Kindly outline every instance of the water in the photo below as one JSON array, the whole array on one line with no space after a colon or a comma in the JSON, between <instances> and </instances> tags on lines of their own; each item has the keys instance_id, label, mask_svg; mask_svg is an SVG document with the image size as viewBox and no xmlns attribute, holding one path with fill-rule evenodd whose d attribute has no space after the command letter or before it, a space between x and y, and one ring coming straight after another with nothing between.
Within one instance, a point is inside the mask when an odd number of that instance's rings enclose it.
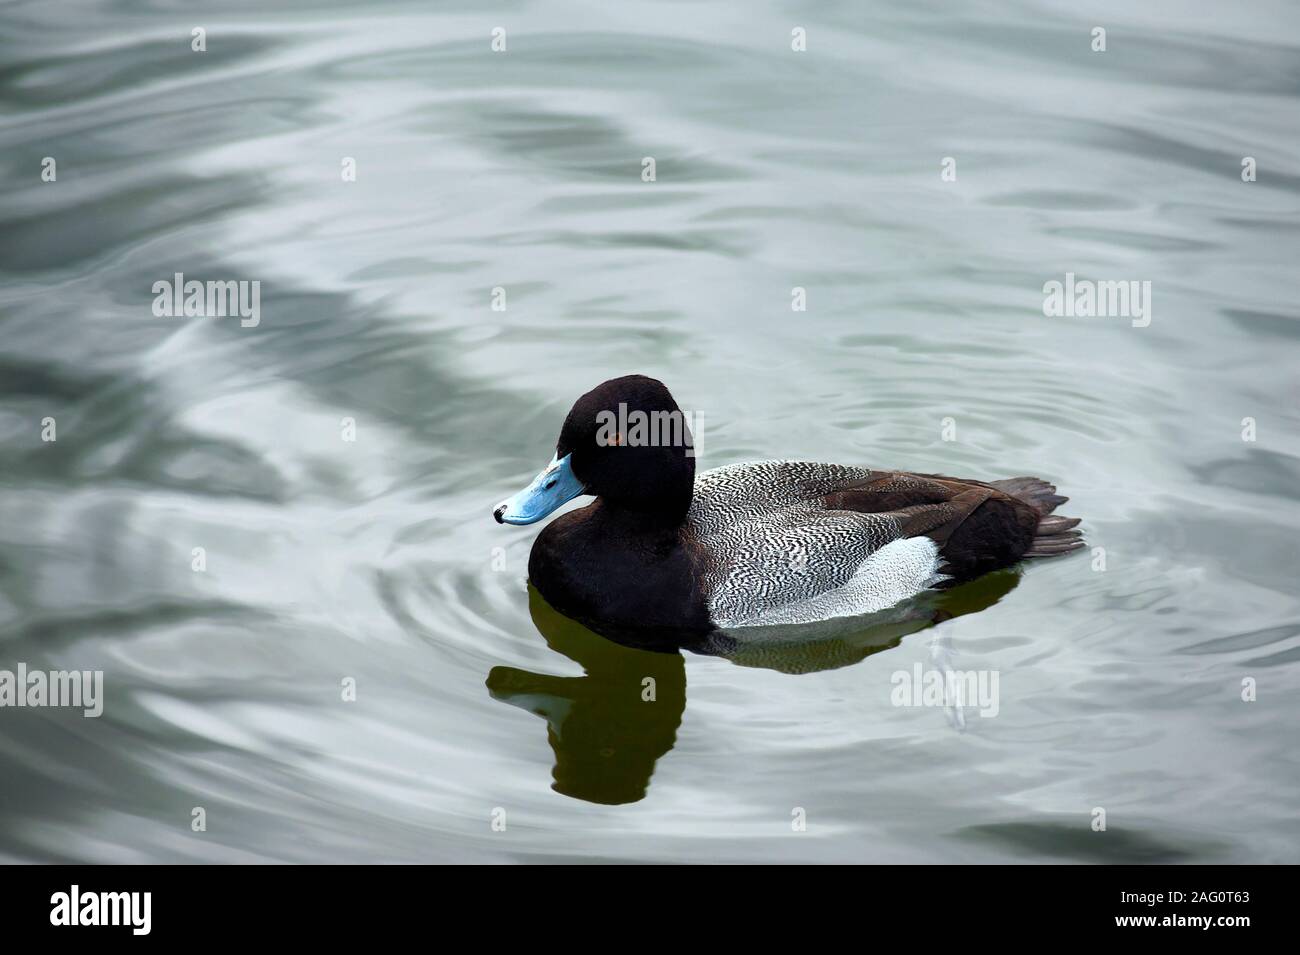
<instances>
[{"instance_id":1,"label":"water","mask_svg":"<svg viewBox=\"0 0 1300 955\"><path fill-rule=\"evenodd\" d=\"M1300 861L1295 805L1300 668L1296 271L1300 202L1300 19L1291 3L1195 4L946 4L505 3L491 6L215 3L199 18L178 2L7 3L0 39L0 667L103 669L104 716L54 709L0 710L0 856L9 860L141 861L682 860L1176 862ZM1035 473L1058 483L1106 563L1087 553L987 579L925 623L850 632L802 647L666 657L618 647L553 614L525 588L532 529L498 527L489 508L545 465L571 400L603 378L634 371L660 376L702 421L703 466L785 456L992 478ZM939 660L1001 676L997 717L891 705L891 676ZM261 283L261 320L155 317L152 284L174 275ZM1152 282L1152 319L1044 317L1042 287L1065 276ZM490 52L494 26L507 28L507 53ZM207 28L207 52L190 51L192 27ZM807 28L808 52L790 51L793 27ZM1108 28L1106 53L1089 49L1095 25ZM1241 181L1243 156L1257 158L1258 182ZM655 705L638 699L645 675L659 687ZM807 289L807 312L791 311L792 287Z\"/></svg>"}]
</instances>

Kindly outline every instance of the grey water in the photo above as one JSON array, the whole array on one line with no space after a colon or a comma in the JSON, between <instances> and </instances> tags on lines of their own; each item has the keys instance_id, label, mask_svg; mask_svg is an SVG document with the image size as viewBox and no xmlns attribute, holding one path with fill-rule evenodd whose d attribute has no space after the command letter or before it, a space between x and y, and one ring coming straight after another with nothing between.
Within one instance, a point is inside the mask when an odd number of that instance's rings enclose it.
<instances>
[{"instance_id":1,"label":"grey water","mask_svg":"<svg viewBox=\"0 0 1300 955\"><path fill-rule=\"evenodd\" d=\"M434 861L1300 862L1299 508L1300 10L1288 0L1223 3L510 2L505 3L18 0L0 6L0 669L102 670L104 714L54 707L0 707L0 860L93 862ZM501 528L489 511L545 465L572 399L605 378L634 371L661 377L698 420L701 468L762 458L797 458L993 479L1030 473L1056 482L1089 537L1085 552L1000 573L880 620L842 622L813 638L774 631L709 654L654 654L617 645L559 616L526 586L528 551L539 527ZM895 705L898 680L937 664L998 675L998 711ZM155 283L184 280L259 282L258 320L155 314ZM1150 282L1149 316L1046 314L1044 285L1076 280Z\"/></svg>"}]
</instances>

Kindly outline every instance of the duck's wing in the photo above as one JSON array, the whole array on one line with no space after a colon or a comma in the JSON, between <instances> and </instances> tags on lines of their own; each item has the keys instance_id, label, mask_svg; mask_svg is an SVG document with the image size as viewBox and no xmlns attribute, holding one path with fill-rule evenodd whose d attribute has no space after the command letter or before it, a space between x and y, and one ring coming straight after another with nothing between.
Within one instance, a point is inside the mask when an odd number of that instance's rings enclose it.
<instances>
[{"instance_id":1,"label":"duck's wing","mask_svg":"<svg viewBox=\"0 0 1300 955\"><path fill-rule=\"evenodd\" d=\"M958 524L984 501L1000 493L993 485L941 476L798 461L764 461L732 465L706 471L697 478L689 520L702 536L721 534L739 524L791 509L851 512L857 514L895 515L901 523L901 537L928 534L942 545Z\"/></svg>"},{"instance_id":2,"label":"duck's wing","mask_svg":"<svg viewBox=\"0 0 1300 955\"><path fill-rule=\"evenodd\" d=\"M825 509L877 514L893 514L901 519L903 535L908 537L923 534L930 537L943 547L965 520L991 498L1004 496L993 486L982 482L908 472L875 472L861 481L846 482L819 499Z\"/></svg>"},{"instance_id":3,"label":"duck's wing","mask_svg":"<svg viewBox=\"0 0 1300 955\"><path fill-rule=\"evenodd\" d=\"M881 610L948 578L1012 563L1033 538L1038 512L993 485L938 476L801 462L774 461L729 466L700 474L688 522L688 539L701 567L700 576L714 622L723 627L768 623L798 623Z\"/></svg>"},{"instance_id":4,"label":"duck's wing","mask_svg":"<svg viewBox=\"0 0 1300 955\"><path fill-rule=\"evenodd\" d=\"M874 476L837 489L822 500L826 507L872 513L907 514L906 534L926 534L940 545L944 571L954 577L970 577L1008 565L1024 557L1047 557L1070 553L1086 545L1076 527L1080 519L1052 514L1066 500L1051 483L1029 476L985 482L939 475L899 472L883 477Z\"/></svg>"},{"instance_id":5,"label":"duck's wing","mask_svg":"<svg viewBox=\"0 0 1300 955\"><path fill-rule=\"evenodd\" d=\"M933 493L916 493L898 506L879 506L886 491L889 473L860 468L804 462L773 461L733 465L699 475L687 525L687 541L699 564L699 576L715 624L725 627L762 623L799 623L884 609L938 582L939 545L925 533L940 530L955 508L945 500L940 506L927 503ZM834 494L873 494L872 507L830 506Z\"/></svg>"}]
</instances>

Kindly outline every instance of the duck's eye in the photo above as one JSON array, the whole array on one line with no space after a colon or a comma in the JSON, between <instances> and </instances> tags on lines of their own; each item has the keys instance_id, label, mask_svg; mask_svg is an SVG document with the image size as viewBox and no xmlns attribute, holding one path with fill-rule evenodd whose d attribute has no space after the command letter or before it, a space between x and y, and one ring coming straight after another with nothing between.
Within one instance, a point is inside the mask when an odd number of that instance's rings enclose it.
<instances>
[{"instance_id":1,"label":"duck's eye","mask_svg":"<svg viewBox=\"0 0 1300 955\"><path fill-rule=\"evenodd\" d=\"M556 480L552 479L544 485L545 489L550 489L554 487Z\"/></svg>"}]
</instances>

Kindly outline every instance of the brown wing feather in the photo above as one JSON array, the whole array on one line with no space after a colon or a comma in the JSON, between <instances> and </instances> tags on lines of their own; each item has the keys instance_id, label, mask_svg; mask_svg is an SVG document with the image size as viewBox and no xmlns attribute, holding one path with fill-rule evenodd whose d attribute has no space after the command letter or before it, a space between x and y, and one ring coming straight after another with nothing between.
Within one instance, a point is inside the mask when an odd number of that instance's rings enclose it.
<instances>
[{"instance_id":1,"label":"brown wing feather","mask_svg":"<svg viewBox=\"0 0 1300 955\"><path fill-rule=\"evenodd\" d=\"M1031 550L1042 514L1036 506L989 483L937 475L902 472L872 472L869 477L825 496L821 502L829 509L892 514L900 519L904 536L928 536L939 545L946 572L958 580L1014 563Z\"/></svg>"}]
</instances>

